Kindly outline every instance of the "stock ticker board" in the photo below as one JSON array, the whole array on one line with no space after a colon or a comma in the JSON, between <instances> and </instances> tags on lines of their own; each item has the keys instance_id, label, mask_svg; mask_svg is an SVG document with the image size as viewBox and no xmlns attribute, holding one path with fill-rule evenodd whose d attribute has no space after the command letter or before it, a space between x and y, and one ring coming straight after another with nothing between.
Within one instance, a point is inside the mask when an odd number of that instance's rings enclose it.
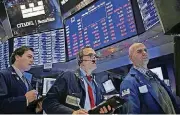
<instances>
[{"instance_id":1,"label":"stock ticker board","mask_svg":"<svg viewBox=\"0 0 180 115\"><path fill-rule=\"evenodd\" d=\"M5 42L0 42L0 69L6 69L9 65L9 45L8 40Z\"/></svg>"},{"instance_id":2,"label":"stock ticker board","mask_svg":"<svg viewBox=\"0 0 180 115\"><path fill-rule=\"evenodd\" d=\"M52 63L65 62L66 60L65 48L64 33L64 29L59 29L61 30L57 30L36 34L20 37L15 38L14 41L14 50L19 47L25 45L33 48L34 50L34 65L43 65L48 63Z\"/></svg>"},{"instance_id":3,"label":"stock ticker board","mask_svg":"<svg viewBox=\"0 0 180 115\"><path fill-rule=\"evenodd\" d=\"M159 22L158 14L157 13L154 2L152 1L154 0L137 0L140 11L144 25L145 29L148 30L152 27Z\"/></svg>"},{"instance_id":4,"label":"stock ticker board","mask_svg":"<svg viewBox=\"0 0 180 115\"><path fill-rule=\"evenodd\" d=\"M137 32L134 18L133 13L133 11L130 0L99 0L91 5L91 6L87 7L73 16L67 19L66 18L65 25L66 35L66 39L68 51L68 56L69 60L73 59L81 48L86 46L90 46L94 49L96 50L104 47L122 40L133 36L137 34Z\"/></svg>"}]
</instances>

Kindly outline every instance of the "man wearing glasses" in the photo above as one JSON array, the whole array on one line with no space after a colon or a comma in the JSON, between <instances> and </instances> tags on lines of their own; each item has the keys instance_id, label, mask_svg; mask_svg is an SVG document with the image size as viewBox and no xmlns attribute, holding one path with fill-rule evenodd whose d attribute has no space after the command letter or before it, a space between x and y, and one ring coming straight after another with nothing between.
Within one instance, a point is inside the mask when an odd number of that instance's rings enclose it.
<instances>
[{"instance_id":1,"label":"man wearing glasses","mask_svg":"<svg viewBox=\"0 0 180 115\"><path fill-rule=\"evenodd\" d=\"M43 108L47 114L85 114L89 113L86 111L90 110L103 101L103 97L99 88L96 82L95 81L93 74L92 76L92 71L96 69L96 62L97 56L95 52L92 48L88 47L84 47L86 48L81 49L77 55L77 59L79 67L79 68L75 73L71 72L66 72L56 80L56 81L52 87L47 94L46 97L43 102ZM106 113L112 109L109 105L106 109L106 107L100 108L102 109L98 112L101 113Z\"/></svg>"},{"instance_id":2,"label":"man wearing glasses","mask_svg":"<svg viewBox=\"0 0 180 115\"><path fill-rule=\"evenodd\" d=\"M129 57L133 64L133 66L130 70L130 71L123 81L120 86L120 94L122 98L123 98L127 101L124 106L124 110L123 113L126 114L126 113L131 114L176 114L178 109L178 107L175 98L172 93L170 89L167 87L165 83L158 78L158 76L147 68L147 65L149 61L147 50L144 44L140 43L135 43L130 46L129 51Z\"/></svg>"}]
</instances>

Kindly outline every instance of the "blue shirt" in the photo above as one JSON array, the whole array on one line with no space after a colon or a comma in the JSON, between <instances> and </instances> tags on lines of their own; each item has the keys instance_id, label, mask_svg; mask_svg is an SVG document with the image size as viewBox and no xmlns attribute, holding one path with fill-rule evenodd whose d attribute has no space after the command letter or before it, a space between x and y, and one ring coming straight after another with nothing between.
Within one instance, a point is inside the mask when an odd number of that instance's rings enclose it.
<instances>
[{"instance_id":1,"label":"blue shirt","mask_svg":"<svg viewBox=\"0 0 180 115\"><path fill-rule=\"evenodd\" d=\"M94 79L90 82L88 80L86 76L86 72L82 69L80 68L81 73L80 77L83 78L84 86L85 84L86 95L85 100L84 109L89 110L91 109L90 100L89 99L88 88L88 84L89 84L93 91L93 95L95 103L96 103L96 91Z\"/></svg>"}]
</instances>

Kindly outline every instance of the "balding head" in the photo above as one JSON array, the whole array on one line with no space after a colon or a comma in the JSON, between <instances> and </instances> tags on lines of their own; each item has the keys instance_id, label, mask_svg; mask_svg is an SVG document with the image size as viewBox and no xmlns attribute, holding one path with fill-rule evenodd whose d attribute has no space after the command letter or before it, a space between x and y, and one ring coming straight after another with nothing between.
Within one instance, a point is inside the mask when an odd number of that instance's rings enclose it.
<instances>
[{"instance_id":1,"label":"balding head","mask_svg":"<svg viewBox=\"0 0 180 115\"><path fill-rule=\"evenodd\" d=\"M133 51L134 53L139 46L144 46L144 44L140 43L133 43L129 48L129 54L130 58L133 54Z\"/></svg>"},{"instance_id":2,"label":"balding head","mask_svg":"<svg viewBox=\"0 0 180 115\"><path fill-rule=\"evenodd\" d=\"M129 48L129 57L131 61L132 61L135 66L136 66L143 67L141 66L146 67L149 60L148 57L146 46L142 43L133 43Z\"/></svg>"}]
</instances>

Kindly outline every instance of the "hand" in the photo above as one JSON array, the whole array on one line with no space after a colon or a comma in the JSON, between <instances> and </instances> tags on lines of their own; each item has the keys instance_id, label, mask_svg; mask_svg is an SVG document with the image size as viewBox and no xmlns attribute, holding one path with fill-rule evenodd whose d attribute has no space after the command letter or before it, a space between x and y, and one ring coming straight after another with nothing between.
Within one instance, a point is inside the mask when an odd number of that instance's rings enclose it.
<instances>
[{"instance_id":1,"label":"hand","mask_svg":"<svg viewBox=\"0 0 180 115\"><path fill-rule=\"evenodd\" d=\"M25 94L26 98L28 100L28 104L29 103L37 99L37 91L36 90L32 90L30 91Z\"/></svg>"},{"instance_id":2,"label":"hand","mask_svg":"<svg viewBox=\"0 0 180 115\"><path fill-rule=\"evenodd\" d=\"M38 113L42 111L43 110L42 107L42 101L41 101L37 103L36 109L36 113Z\"/></svg>"},{"instance_id":3,"label":"hand","mask_svg":"<svg viewBox=\"0 0 180 115\"><path fill-rule=\"evenodd\" d=\"M102 109L101 107L99 113L103 114L107 113L111 111L112 111L116 110L114 108L110 108L112 107L108 105L107 107L103 106Z\"/></svg>"},{"instance_id":4,"label":"hand","mask_svg":"<svg viewBox=\"0 0 180 115\"><path fill-rule=\"evenodd\" d=\"M89 114L87 113L89 112L84 109L80 109L78 110L73 112L72 114Z\"/></svg>"}]
</instances>

